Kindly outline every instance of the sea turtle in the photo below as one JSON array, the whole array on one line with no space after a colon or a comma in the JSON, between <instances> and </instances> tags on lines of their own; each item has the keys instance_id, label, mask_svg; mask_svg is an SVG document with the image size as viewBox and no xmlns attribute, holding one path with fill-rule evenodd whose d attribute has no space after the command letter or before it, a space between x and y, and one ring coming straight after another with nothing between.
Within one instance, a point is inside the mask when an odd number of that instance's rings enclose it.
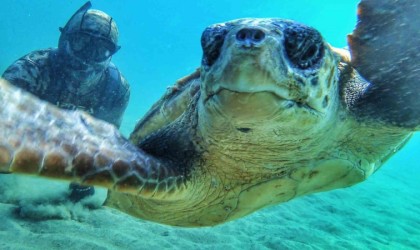
<instances>
[{"instance_id":1,"label":"sea turtle","mask_svg":"<svg viewBox=\"0 0 420 250\"><path fill-rule=\"evenodd\" d=\"M210 26L202 34L203 57L200 69L173 85L137 125L128 142L113 126L95 119L84 113L59 110L17 89L2 81L0 85L0 171L37 175L110 188L106 204L138 217L176 226L208 226L223 223L246 215L261 208L287 201L306 194L349 186L364 180L381 167L383 163L403 146L420 126L420 92L411 90L419 87L417 80L419 65L418 55L419 41L417 12L419 7L415 0L398 1L365 0L359 5L359 23L349 42L352 58L346 50L332 48L315 29L293 21L278 19L240 19Z\"/></svg>"}]
</instances>

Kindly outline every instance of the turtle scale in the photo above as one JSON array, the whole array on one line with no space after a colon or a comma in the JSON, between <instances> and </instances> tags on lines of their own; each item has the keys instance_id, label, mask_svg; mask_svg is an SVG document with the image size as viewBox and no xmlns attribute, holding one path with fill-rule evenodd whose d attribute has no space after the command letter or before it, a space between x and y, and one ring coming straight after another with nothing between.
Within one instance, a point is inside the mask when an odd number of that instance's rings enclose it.
<instances>
[{"instance_id":1,"label":"turtle scale","mask_svg":"<svg viewBox=\"0 0 420 250\"><path fill-rule=\"evenodd\" d=\"M289 20L273 19L240 19L208 27L203 34L204 56L201 69L181 80L167 91L138 124L130 137L132 144L120 135L115 127L95 119L80 111L63 111L13 87L4 81L0 80L0 171L36 175L110 188L106 204L138 217L162 223L179 226L210 226L237 219L264 207L281 203L306 194L350 186L364 180L380 168L386 160L402 148L419 126L415 119L393 120L382 112L374 115L360 111L360 103L372 111L378 105L365 96L383 92L368 92L373 83L380 89L386 88L377 79L372 83L360 75L366 64L374 64L376 59L362 55L364 50L374 50L375 43L363 48L350 41L351 52L364 60L361 64L351 60L348 52L333 48L324 41L319 33L310 27ZM388 1L380 6L389 12L393 1ZM284 47L285 41L296 41L296 46ZM402 8L409 8L413 0L406 0ZM396 94L404 94L404 88L395 88ZM357 33L361 29L355 31L353 39L366 35ZM363 4L372 4L377 0L363 0ZM398 41L393 44L391 39L387 46L400 46ZM409 71L410 77L415 77L418 71ZM399 106L390 113L398 112ZM213 47L211 41L218 42Z\"/></svg>"}]
</instances>

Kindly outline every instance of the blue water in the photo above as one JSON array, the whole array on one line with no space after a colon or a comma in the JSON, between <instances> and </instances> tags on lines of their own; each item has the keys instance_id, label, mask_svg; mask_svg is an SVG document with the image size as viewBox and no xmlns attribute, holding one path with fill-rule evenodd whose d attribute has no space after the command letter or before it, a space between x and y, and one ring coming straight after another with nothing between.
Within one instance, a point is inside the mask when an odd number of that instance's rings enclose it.
<instances>
[{"instance_id":1,"label":"blue water","mask_svg":"<svg viewBox=\"0 0 420 250\"><path fill-rule=\"evenodd\" d=\"M200 64L201 57L200 36L204 28L211 24L246 17L280 17L296 20L318 29L327 41L336 47L346 47L346 35L352 31L356 21L356 0L339 1L335 0L322 1L308 0L255 0L251 1L245 0L226 1L214 0L179 0L105 1L93 0L93 8L102 10L113 16L119 26L121 50L113 57L113 61L129 81L132 90L131 99L120 130L127 136L132 129L135 123L164 92L167 86L171 85L178 79L194 71ZM35 1L19 0L1 0L0 17L0 30L1 34L0 45L0 73L16 59L33 50L57 46L59 34L58 27L64 26L68 19L85 1L61 1L39 0ZM420 165L418 161L418 150L420 146L420 136L417 135L408 146L385 166L383 176L379 175L376 180L387 180L408 183L404 190L397 188L394 195L398 196L400 191L406 195L419 195L420 186L417 182L420 175ZM408 231L402 233L402 238L420 237ZM357 189L347 197L358 197ZM394 202L391 197L378 197ZM372 192L372 199L379 198L374 196L376 192ZM387 248L384 242L379 248ZM418 220L415 225L420 226ZM399 200L402 204L405 200Z\"/></svg>"},{"instance_id":2,"label":"blue water","mask_svg":"<svg viewBox=\"0 0 420 250\"><path fill-rule=\"evenodd\" d=\"M97 1L93 0L93 7L109 13L117 22L120 32L120 42L122 49L114 56L113 61L127 78L132 88L132 96L121 130L127 135L132 129L136 120L161 96L167 86L173 84L175 80L191 72L200 65L201 55L200 39L201 33L206 26L216 23L244 17L279 17L297 20L318 29L331 44L337 47L346 46L346 35L352 31L355 23L356 1L313 1L309 0L289 1L223 1L211 0L199 1L189 0L185 1L163 0L128 1ZM32 1L18 0L10 1L2 0L0 29L1 33L0 48L1 61L0 68L1 72L16 59L30 51L42 48L53 47L57 45L59 35L58 26L64 26L70 16L82 5L85 1L52 1L44 0Z\"/></svg>"}]
</instances>

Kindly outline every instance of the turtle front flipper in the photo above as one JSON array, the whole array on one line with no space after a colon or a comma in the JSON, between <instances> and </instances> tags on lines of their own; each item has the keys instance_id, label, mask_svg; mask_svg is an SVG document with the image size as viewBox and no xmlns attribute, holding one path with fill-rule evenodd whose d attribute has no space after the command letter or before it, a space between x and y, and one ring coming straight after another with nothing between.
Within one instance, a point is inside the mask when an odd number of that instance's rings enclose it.
<instances>
[{"instance_id":1,"label":"turtle front flipper","mask_svg":"<svg viewBox=\"0 0 420 250\"><path fill-rule=\"evenodd\" d=\"M353 34L349 35L348 40L352 56L352 64L364 78L371 83L356 105L355 110L358 115L367 118L371 118L411 129L420 130L420 83L419 79L420 71L420 20L419 16L420 10L420 2L416 0L362 0L358 7L358 22Z\"/></svg>"},{"instance_id":2,"label":"turtle front flipper","mask_svg":"<svg viewBox=\"0 0 420 250\"><path fill-rule=\"evenodd\" d=\"M171 123L184 113L187 107L195 94L199 91L200 85L200 71L198 68L195 72L178 80L175 84L169 87L166 92L151 108L141 120L139 120L130 136L130 140L135 144L152 134L163 127Z\"/></svg>"},{"instance_id":3,"label":"turtle front flipper","mask_svg":"<svg viewBox=\"0 0 420 250\"><path fill-rule=\"evenodd\" d=\"M175 195L184 188L183 176L164 164L160 160L148 155L131 144L119 134L117 129L112 125L95 119L83 112L61 110L35 97L12 86L0 78L0 172L35 175L57 179L63 179L87 185L98 185L121 192L147 197L155 197Z\"/></svg>"}]
</instances>

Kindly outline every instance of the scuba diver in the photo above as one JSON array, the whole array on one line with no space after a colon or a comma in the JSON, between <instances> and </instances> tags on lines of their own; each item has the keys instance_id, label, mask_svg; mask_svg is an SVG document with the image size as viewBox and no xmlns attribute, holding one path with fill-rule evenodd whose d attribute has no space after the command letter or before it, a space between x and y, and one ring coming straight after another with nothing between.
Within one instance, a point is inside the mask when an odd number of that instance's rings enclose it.
<instances>
[{"instance_id":1,"label":"scuba diver","mask_svg":"<svg viewBox=\"0 0 420 250\"><path fill-rule=\"evenodd\" d=\"M90 9L92 4L87 1L70 19L64 27L59 29L61 33L58 44L58 48L52 48L34 51L19 59L6 69L2 76L11 83L63 109L76 110L83 110L98 118L120 127L123 114L127 106L130 94L129 84L117 68L111 61L111 57L121 48L118 44L118 28L112 17L102 11ZM94 194L94 188L71 183L69 199L74 202Z\"/></svg>"}]
</instances>

